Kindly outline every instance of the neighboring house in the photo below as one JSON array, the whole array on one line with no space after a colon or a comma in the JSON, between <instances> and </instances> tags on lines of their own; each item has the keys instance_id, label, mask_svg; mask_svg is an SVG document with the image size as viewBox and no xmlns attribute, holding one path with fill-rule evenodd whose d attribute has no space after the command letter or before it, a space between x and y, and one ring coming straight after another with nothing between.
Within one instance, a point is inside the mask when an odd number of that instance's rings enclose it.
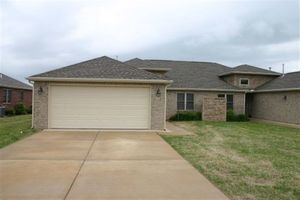
<instances>
[{"instance_id":1,"label":"neighboring house","mask_svg":"<svg viewBox=\"0 0 300 200\"><path fill-rule=\"evenodd\" d=\"M34 82L34 96L33 127L38 128L93 128L116 129L145 129L160 130L165 129L165 120L180 111L202 111L203 97L225 97L228 109L233 109L236 114L246 114L254 117L292 123L299 124L300 113L292 112L289 118L282 116L282 112L275 112L271 109L287 109L285 113L290 109L297 111L299 104L300 83L299 76L293 79L288 78L291 74L287 74L283 77L278 73L247 65L242 65L232 68L217 63L159 60L142 60L137 58L125 62L121 62L107 57L102 57L29 77L28 79ZM284 82L294 80L295 84L282 87L287 90L293 89L293 92L283 93L278 91L277 95L289 101L272 101L273 107L262 106L259 101L274 92L272 88L277 86L276 79Z\"/></svg>"},{"instance_id":2,"label":"neighboring house","mask_svg":"<svg viewBox=\"0 0 300 200\"><path fill-rule=\"evenodd\" d=\"M17 103L23 103L27 108L31 106L32 104L32 88L31 86L12 78L4 74L0 73L0 105L1 107L5 107L6 110L9 109L13 108Z\"/></svg>"}]
</instances>

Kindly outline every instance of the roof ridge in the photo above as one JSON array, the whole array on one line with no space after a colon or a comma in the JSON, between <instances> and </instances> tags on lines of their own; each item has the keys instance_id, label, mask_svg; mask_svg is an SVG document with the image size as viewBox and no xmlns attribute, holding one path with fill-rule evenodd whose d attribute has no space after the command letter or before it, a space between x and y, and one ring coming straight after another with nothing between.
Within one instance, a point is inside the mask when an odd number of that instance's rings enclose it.
<instances>
[{"instance_id":1,"label":"roof ridge","mask_svg":"<svg viewBox=\"0 0 300 200\"><path fill-rule=\"evenodd\" d=\"M240 64L242 65L238 65L232 68L234 72L234 68L235 70L236 68L246 66L244 67L249 67L261 70L267 71L271 73L278 73L278 72L271 70L260 67L254 66L255 65L244 64Z\"/></svg>"},{"instance_id":2,"label":"roof ridge","mask_svg":"<svg viewBox=\"0 0 300 200\"><path fill-rule=\"evenodd\" d=\"M181 62L192 63L196 63L201 64L199 63L208 64L216 64L224 67L227 68L231 69L233 67L231 67L215 62L199 61L195 61L179 60L172 60L156 59L145 59L141 61L156 61L171 62Z\"/></svg>"},{"instance_id":3,"label":"roof ridge","mask_svg":"<svg viewBox=\"0 0 300 200\"><path fill-rule=\"evenodd\" d=\"M28 84L13 77L7 75L3 73L1 73L0 72L1 76L0 80L9 79L10 81L14 81L16 83L20 85L18 86L15 85L15 86L8 84L2 83L3 85L4 86L16 88L29 89L33 88L32 87L32 86ZM1 86L1 81L0 84Z\"/></svg>"}]
</instances>

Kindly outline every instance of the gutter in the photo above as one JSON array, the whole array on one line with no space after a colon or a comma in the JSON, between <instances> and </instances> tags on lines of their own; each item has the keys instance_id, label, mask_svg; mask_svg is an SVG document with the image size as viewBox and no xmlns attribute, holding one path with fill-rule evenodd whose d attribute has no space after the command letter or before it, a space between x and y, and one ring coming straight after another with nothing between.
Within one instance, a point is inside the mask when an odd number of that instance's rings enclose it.
<instances>
[{"instance_id":1,"label":"gutter","mask_svg":"<svg viewBox=\"0 0 300 200\"><path fill-rule=\"evenodd\" d=\"M149 80L145 79L117 79L99 78L63 78L45 77L27 77L26 79L30 81L39 81L58 82L87 82L104 83L108 83L112 82L117 83L152 83L169 84L173 82L172 80L163 80L159 79L157 80L153 79Z\"/></svg>"},{"instance_id":2,"label":"gutter","mask_svg":"<svg viewBox=\"0 0 300 200\"><path fill-rule=\"evenodd\" d=\"M219 75L219 77L225 76L233 74L238 74L253 75L258 75L273 76L279 76L282 74L265 73L261 73L249 72L235 71L231 71L233 72L224 73Z\"/></svg>"},{"instance_id":3,"label":"gutter","mask_svg":"<svg viewBox=\"0 0 300 200\"><path fill-rule=\"evenodd\" d=\"M276 89L262 90L256 90L250 92L257 93L272 92L281 92L296 91L300 91L300 88L287 88L283 89Z\"/></svg>"},{"instance_id":4,"label":"gutter","mask_svg":"<svg viewBox=\"0 0 300 200\"><path fill-rule=\"evenodd\" d=\"M239 92L244 93L242 92L246 92L249 90L244 90L228 89L221 89L213 88L209 89L205 88L167 88L168 91L211 91L226 92Z\"/></svg>"}]
</instances>

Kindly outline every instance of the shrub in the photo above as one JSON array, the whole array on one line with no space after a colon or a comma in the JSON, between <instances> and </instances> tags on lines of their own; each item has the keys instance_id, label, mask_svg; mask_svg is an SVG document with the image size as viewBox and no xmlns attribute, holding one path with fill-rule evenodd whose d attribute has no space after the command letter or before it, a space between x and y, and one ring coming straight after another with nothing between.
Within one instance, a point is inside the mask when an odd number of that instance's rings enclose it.
<instances>
[{"instance_id":1,"label":"shrub","mask_svg":"<svg viewBox=\"0 0 300 200\"><path fill-rule=\"evenodd\" d=\"M26 111L28 114L32 114L32 106L29 106L26 110Z\"/></svg>"},{"instance_id":2,"label":"shrub","mask_svg":"<svg viewBox=\"0 0 300 200\"><path fill-rule=\"evenodd\" d=\"M15 115L16 112L14 108L10 109L6 109L5 111L5 113L7 116L11 116Z\"/></svg>"},{"instance_id":3,"label":"shrub","mask_svg":"<svg viewBox=\"0 0 300 200\"><path fill-rule=\"evenodd\" d=\"M246 115L242 114L236 115L233 110L228 110L227 113L227 121L236 121L240 122L244 121L248 121L248 119Z\"/></svg>"},{"instance_id":4,"label":"shrub","mask_svg":"<svg viewBox=\"0 0 300 200\"><path fill-rule=\"evenodd\" d=\"M24 107L24 104L20 103L19 103L14 106L15 112L16 115L20 115L28 113L26 111L25 105Z\"/></svg>"},{"instance_id":5,"label":"shrub","mask_svg":"<svg viewBox=\"0 0 300 200\"><path fill-rule=\"evenodd\" d=\"M248 117L247 116L243 114L239 114L238 116L237 114L237 121L243 122L244 121L248 121Z\"/></svg>"},{"instance_id":6,"label":"shrub","mask_svg":"<svg viewBox=\"0 0 300 200\"><path fill-rule=\"evenodd\" d=\"M228 110L227 113L227 117L226 115L227 121L236 121L237 118L233 110Z\"/></svg>"},{"instance_id":7,"label":"shrub","mask_svg":"<svg viewBox=\"0 0 300 200\"><path fill-rule=\"evenodd\" d=\"M187 112L179 112L172 116L169 120L172 121L187 121L202 120L202 116L201 112L191 112L185 111Z\"/></svg>"}]
</instances>

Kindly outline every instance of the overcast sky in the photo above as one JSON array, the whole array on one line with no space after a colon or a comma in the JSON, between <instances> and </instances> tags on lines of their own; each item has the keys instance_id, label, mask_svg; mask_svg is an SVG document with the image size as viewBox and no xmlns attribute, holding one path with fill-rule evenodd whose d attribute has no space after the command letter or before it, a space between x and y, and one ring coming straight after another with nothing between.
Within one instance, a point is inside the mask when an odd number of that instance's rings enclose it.
<instances>
[{"instance_id":1,"label":"overcast sky","mask_svg":"<svg viewBox=\"0 0 300 200\"><path fill-rule=\"evenodd\" d=\"M237 65L246 63L264 68L272 67L273 71L280 71L283 62L287 72L300 71L300 39L299 0L233 0L229 1L215 0L180 0L146 0L96 0L92 1L82 0L0 0L1 33L0 40L1 72L25 82L24 77L49 70L89 59L106 55L123 61L135 57L157 59L188 60L216 62L232 67Z\"/></svg>"}]
</instances>

